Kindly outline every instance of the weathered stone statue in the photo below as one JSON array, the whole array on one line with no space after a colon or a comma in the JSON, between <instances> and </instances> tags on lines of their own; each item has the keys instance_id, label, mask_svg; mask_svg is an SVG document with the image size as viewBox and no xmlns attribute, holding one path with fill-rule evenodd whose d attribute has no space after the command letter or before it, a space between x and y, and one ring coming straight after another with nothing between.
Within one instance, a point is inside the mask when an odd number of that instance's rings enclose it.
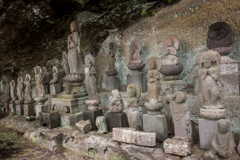
<instances>
[{"instance_id":1,"label":"weathered stone statue","mask_svg":"<svg viewBox=\"0 0 240 160\"><path fill-rule=\"evenodd\" d=\"M55 84L59 82L58 77L58 68L55 66L53 66L53 74L52 75L53 77L52 81L51 79L49 83L51 84Z\"/></svg>"},{"instance_id":2,"label":"weathered stone statue","mask_svg":"<svg viewBox=\"0 0 240 160\"><path fill-rule=\"evenodd\" d=\"M8 78L6 77L3 78L3 79L5 83L5 98L1 100L4 102L9 102L11 100L10 89L10 84L8 83L10 83Z\"/></svg>"},{"instance_id":3,"label":"weathered stone statue","mask_svg":"<svg viewBox=\"0 0 240 160\"><path fill-rule=\"evenodd\" d=\"M132 128L135 128L137 130L141 130L142 128L142 122L141 115L142 117L141 108L139 104L140 99L139 99L141 95L141 91L138 85L137 85L133 83L128 85L127 90L128 97L127 99L128 113L127 117L128 117L129 126Z\"/></svg>"},{"instance_id":4,"label":"weathered stone statue","mask_svg":"<svg viewBox=\"0 0 240 160\"><path fill-rule=\"evenodd\" d=\"M24 102L24 98L23 89L24 85L23 87L23 81L22 77L18 77L17 82L17 92L18 100L15 101L16 104L23 104Z\"/></svg>"},{"instance_id":5,"label":"weathered stone statue","mask_svg":"<svg viewBox=\"0 0 240 160\"><path fill-rule=\"evenodd\" d=\"M182 156L186 156L191 153L191 149L192 131L189 106L185 103L186 98L187 98L185 93L183 92L176 92L175 94L171 95L167 95L166 99L169 103L170 101L170 106L172 118L174 125L174 137L171 139L169 138L165 141L163 146L166 153L174 154Z\"/></svg>"},{"instance_id":6,"label":"weathered stone statue","mask_svg":"<svg viewBox=\"0 0 240 160\"><path fill-rule=\"evenodd\" d=\"M98 116L96 119L96 125L98 129L98 133L102 134L107 133L108 133L106 119L104 116Z\"/></svg>"},{"instance_id":7,"label":"weathered stone statue","mask_svg":"<svg viewBox=\"0 0 240 160\"><path fill-rule=\"evenodd\" d=\"M112 103L113 104L109 106L109 111L114 112L122 112L124 108L124 103L123 103L121 95L118 91L118 89L114 90L112 90L112 95L110 96L110 100Z\"/></svg>"},{"instance_id":8,"label":"weathered stone statue","mask_svg":"<svg viewBox=\"0 0 240 160\"><path fill-rule=\"evenodd\" d=\"M42 75L43 81L43 85L47 85L49 82L48 71L47 67L42 67Z\"/></svg>"},{"instance_id":9,"label":"weathered stone statue","mask_svg":"<svg viewBox=\"0 0 240 160\"><path fill-rule=\"evenodd\" d=\"M37 67L34 67L35 76L35 80L37 91L37 97L35 97L35 100L41 104L47 100L47 97L45 97L45 93L43 84L42 71L40 66L35 66Z\"/></svg>"},{"instance_id":10,"label":"weathered stone statue","mask_svg":"<svg viewBox=\"0 0 240 160\"><path fill-rule=\"evenodd\" d=\"M86 63L85 74L86 78L85 81L86 87L88 94L88 100L85 101L85 103L89 105L88 108L89 110L93 110L98 109L98 105L102 102L98 99L100 98L98 94L96 85L96 81L95 74L96 76L96 71L94 67L95 63L94 57L90 54L88 54L85 58L85 65Z\"/></svg>"},{"instance_id":11,"label":"weathered stone statue","mask_svg":"<svg viewBox=\"0 0 240 160\"><path fill-rule=\"evenodd\" d=\"M32 90L31 85L31 76L28 74L26 74L25 80L24 84L25 82L25 96L24 103L26 104L30 104L34 102L34 100L32 98L31 94Z\"/></svg>"},{"instance_id":12,"label":"weathered stone statue","mask_svg":"<svg viewBox=\"0 0 240 160\"><path fill-rule=\"evenodd\" d=\"M14 102L18 99L17 98L15 94L15 88L16 84L14 80L11 80L10 85L10 91L11 99L10 103L16 103Z\"/></svg>"},{"instance_id":13,"label":"weathered stone statue","mask_svg":"<svg viewBox=\"0 0 240 160\"><path fill-rule=\"evenodd\" d=\"M63 63L63 67L66 75L70 74L70 72L68 62L68 56L66 52L64 52L66 51L62 52L63 60L62 58Z\"/></svg>"},{"instance_id":14,"label":"weathered stone statue","mask_svg":"<svg viewBox=\"0 0 240 160\"><path fill-rule=\"evenodd\" d=\"M162 61L162 66L160 71L164 76L165 74L164 80L173 80L178 79L178 74L180 74L182 72L183 68L182 63L181 65L177 56L177 50L179 46L179 40L178 36L174 35L171 35L167 37L164 42L164 47L166 52L165 57Z\"/></svg>"},{"instance_id":15,"label":"weathered stone statue","mask_svg":"<svg viewBox=\"0 0 240 160\"><path fill-rule=\"evenodd\" d=\"M130 56L129 62L128 64L128 68L132 70L142 70L140 69L144 68L145 64L144 65L143 61L140 56L140 53L142 49L142 45L140 41L138 40L133 41L130 45L129 50L131 55Z\"/></svg>"},{"instance_id":16,"label":"weathered stone statue","mask_svg":"<svg viewBox=\"0 0 240 160\"><path fill-rule=\"evenodd\" d=\"M213 137L211 145L210 151L206 152L203 157L203 160L217 160L221 158L222 159L233 160L237 159L236 160L240 158L237 154L235 148L236 145L234 141L233 135L230 129L230 121L228 120L223 119L219 120L217 124L217 128L218 128Z\"/></svg>"},{"instance_id":17,"label":"weathered stone statue","mask_svg":"<svg viewBox=\"0 0 240 160\"><path fill-rule=\"evenodd\" d=\"M149 102L145 102L145 104L144 104L147 109L149 113L152 113L157 111L159 114L160 110L164 107L161 102L160 104L161 99L160 92L161 89L160 78L159 70L161 69L161 59L155 56L151 56L147 61L148 75L147 79L148 79L147 83L148 99Z\"/></svg>"},{"instance_id":18,"label":"weathered stone statue","mask_svg":"<svg viewBox=\"0 0 240 160\"><path fill-rule=\"evenodd\" d=\"M109 67L107 72L105 73L109 76L114 76L118 74L115 64L116 59L115 58L115 52L117 48L117 44L113 42L110 42L109 45Z\"/></svg>"},{"instance_id":19,"label":"weathered stone statue","mask_svg":"<svg viewBox=\"0 0 240 160\"><path fill-rule=\"evenodd\" d=\"M70 27L71 33L68 37L68 44L67 42L68 50L68 63L70 71L70 75L69 73L64 79L69 82L81 83L84 79L83 71L84 69L82 63L82 61L80 53L80 39L78 33L77 23L74 20L72 23L71 21Z\"/></svg>"},{"instance_id":20,"label":"weathered stone statue","mask_svg":"<svg viewBox=\"0 0 240 160\"><path fill-rule=\"evenodd\" d=\"M215 51L209 50L209 51L201 53L198 57L199 70L198 73L201 77L202 85L203 103L203 107L200 111L201 116L210 119L216 119L225 118L226 114L226 110L222 109L223 107L221 103L222 93L221 95L223 85L222 84L219 78L219 75L221 70L220 68L221 58L219 53Z\"/></svg>"}]
</instances>

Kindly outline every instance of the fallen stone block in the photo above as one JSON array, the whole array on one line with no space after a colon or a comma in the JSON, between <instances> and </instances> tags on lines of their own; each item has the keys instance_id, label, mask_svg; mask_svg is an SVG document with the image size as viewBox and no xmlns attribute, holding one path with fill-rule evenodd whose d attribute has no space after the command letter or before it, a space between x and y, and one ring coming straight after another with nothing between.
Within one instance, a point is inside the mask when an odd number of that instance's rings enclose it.
<instances>
[{"instance_id":1,"label":"fallen stone block","mask_svg":"<svg viewBox=\"0 0 240 160\"><path fill-rule=\"evenodd\" d=\"M191 154L191 144L192 143L181 140L173 139L168 138L168 139L164 141L163 146L165 152L171 154L182 156L187 156Z\"/></svg>"},{"instance_id":2,"label":"fallen stone block","mask_svg":"<svg viewBox=\"0 0 240 160\"><path fill-rule=\"evenodd\" d=\"M78 128L82 133L86 133L92 129L93 128L91 123L90 120L85 120L87 121L82 120L77 123L76 124L76 125Z\"/></svg>"}]
</instances>

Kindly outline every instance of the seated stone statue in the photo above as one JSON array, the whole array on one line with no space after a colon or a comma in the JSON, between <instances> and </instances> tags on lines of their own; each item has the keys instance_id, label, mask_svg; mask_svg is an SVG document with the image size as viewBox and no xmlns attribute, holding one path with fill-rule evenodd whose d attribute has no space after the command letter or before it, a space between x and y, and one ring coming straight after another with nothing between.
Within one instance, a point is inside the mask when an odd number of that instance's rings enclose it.
<instances>
[{"instance_id":1,"label":"seated stone statue","mask_svg":"<svg viewBox=\"0 0 240 160\"><path fill-rule=\"evenodd\" d=\"M111 101L113 105L111 105L109 106L109 110L112 112L122 112L124 108L124 106L121 95L118 91L118 89L114 90L112 90L112 96L110 96L110 101Z\"/></svg>"},{"instance_id":2,"label":"seated stone statue","mask_svg":"<svg viewBox=\"0 0 240 160\"><path fill-rule=\"evenodd\" d=\"M213 137L211 145L210 151L206 152L203 157L203 160L218 160L218 159L236 160L240 159L236 152L235 148L236 144L235 144L232 132L230 130L230 123L228 120L222 119L218 121L217 126L218 128Z\"/></svg>"},{"instance_id":3,"label":"seated stone statue","mask_svg":"<svg viewBox=\"0 0 240 160\"><path fill-rule=\"evenodd\" d=\"M51 84L55 84L59 82L58 77L58 68L55 66L53 66L53 74L52 75L53 77L52 81L51 79L49 83Z\"/></svg>"}]
</instances>

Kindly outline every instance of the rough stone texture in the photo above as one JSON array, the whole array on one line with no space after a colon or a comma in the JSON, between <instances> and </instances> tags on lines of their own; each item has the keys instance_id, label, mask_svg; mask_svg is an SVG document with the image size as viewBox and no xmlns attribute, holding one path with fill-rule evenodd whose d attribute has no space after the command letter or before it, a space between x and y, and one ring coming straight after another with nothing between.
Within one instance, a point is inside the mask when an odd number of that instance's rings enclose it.
<instances>
[{"instance_id":1,"label":"rough stone texture","mask_svg":"<svg viewBox=\"0 0 240 160\"><path fill-rule=\"evenodd\" d=\"M164 151L167 153L181 156L187 156L191 154L191 147L192 147L190 142L188 142L181 140L171 139L169 138L165 140L163 144Z\"/></svg>"},{"instance_id":2,"label":"rough stone texture","mask_svg":"<svg viewBox=\"0 0 240 160\"><path fill-rule=\"evenodd\" d=\"M235 73L236 74L226 74L220 75L220 79L223 84L223 89L222 94L225 96L239 96L240 86L240 78L239 74ZM194 95L202 96L202 83L200 79L200 76L194 76Z\"/></svg>"},{"instance_id":3,"label":"rough stone texture","mask_svg":"<svg viewBox=\"0 0 240 160\"><path fill-rule=\"evenodd\" d=\"M187 83L185 81L179 80L174 80L172 81L160 81L161 85L161 95L173 94L174 93L178 91L182 91L186 93L187 91Z\"/></svg>"},{"instance_id":4,"label":"rough stone texture","mask_svg":"<svg viewBox=\"0 0 240 160\"><path fill-rule=\"evenodd\" d=\"M219 120L210 120L202 118L201 117L198 121L199 129L200 147L201 149L205 149L206 150L210 148L212 140L214 134L217 129L217 121Z\"/></svg>"},{"instance_id":5,"label":"rough stone texture","mask_svg":"<svg viewBox=\"0 0 240 160\"><path fill-rule=\"evenodd\" d=\"M50 94L57 94L61 92L61 86L58 84L51 84L50 87Z\"/></svg>"},{"instance_id":6,"label":"rough stone texture","mask_svg":"<svg viewBox=\"0 0 240 160\"><path fill-rule=\"evenodd\" d=\"M24 110L23 105L16 105L16 114L19 115L24 115Z\"/></svg>"},{"instance_id":7,"label":"rough stone texture","mask_svg":"<svg viewBox=\"0 0 240 160\"><path fill-rule=\"evenodd\" d=\"M60 113L60 124L62 127L65 126L74 126L75 124L76 123L82 120L83 118L83 113L81 112L79 112L74 114L64 113Z\"/></svg>"},{"instance_id":8,"label":"rough stone texture","mask_svg":"<svg viewBox=\"0 0 240 160\"><path fill-rule=\"evenodd\" d=\"M157 142L161 142L161 143L168 138L168 131L167 118L166 116L162 114L156 115L145 114L142 116L143 124L143 131L150 132L155 132L156 134L156 138Z\"/></svg>"},{"instance_id":9,"label":"rough stone texture","mask_svg":"<svg viewBox=\"0 0 240 160\"><path fill-rule=\"evenodd\" d=\"M34 112L34 105L32 104L25 104L23 105L24 109L24 116L34 116L35 115Z\"/></svg>"},{"instance_id":10,"label":"rough stone texture","mask_svg":"<svg viewBox=\"0 0 240 160\"><path fill-rule=\"evenodd\" d=\"M137 145L144 146L154 147L156 144L156 133L150 132L135 131L135 129L133 128L124 128L119 127L121 128L113 128L113 134L112 132L113 138L113 140L123 142Z\"/></svg>"},{"instance_id":11,"label":"rough stone texture","mask_svg":"<svg viewBox=\"0 0 240 160\"><path fill-rule=\"evenodd\" d=\"M79 122L75 124L82 133L86 133L92 129L93 128L91 123L88 119L87 121L82 120L80 121Z\"/></svg>"}]
</instances>

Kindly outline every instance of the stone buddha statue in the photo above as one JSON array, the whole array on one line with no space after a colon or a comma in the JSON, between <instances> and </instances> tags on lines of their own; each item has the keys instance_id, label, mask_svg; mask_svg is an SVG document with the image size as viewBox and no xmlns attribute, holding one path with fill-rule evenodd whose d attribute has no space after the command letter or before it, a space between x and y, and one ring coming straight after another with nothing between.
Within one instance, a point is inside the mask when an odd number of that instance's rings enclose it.
<instances>
[{"instance_id":1,"label":"stone buddha statue","mask_svg":"<svg viewBox=\"0 0 240 160\"><path fill-rule=\"evenodd\" d=\"M31 95L32 90L31 85L31 76L28 74L26 74L25 80L24 84L25 82L25 96L24 103L26 104L33 103L34 102Z\"/></svg>"},{"instance_id":2,"label":"stone buddha statue","mask_svg":"<svg viewBox=\"0 0 240 160\"><path fill-rule=\"evenodd\" d=\"M23 104L24 102L24 101L23 86L24 88L23 84L23 80L22 77L18 77L17 82L17 92L18 100L14 102L17 104Z\"/></svg>"},{"instance_id":3,"label":"stone buddha statue","mask_svg":"<svg viewBox=\"0 0 240 160\"><path fill-rule=\"evenodd\" d=\"M15 88L16 84L14 80L11 80L10 83L10 91L11 99L10 103L15 103L15 100L17 100L17 98L15 94Z\"/></svg>"},{"instance_id":4,"label":"stone buddha statue","mask_svg":"<svg viewBox=\"0 0 240 160\"><path fill-rule=\"evenodd\" d=\"M107 72L106 70L106 74L109 76L114 76L118 74L115 64L116 61L115 56L115 52L117 48L117 44L113 42L110 42L109 45L109 59L108 63L109 61L109 67Z\"/></svg>"},{"instance_id":5,"label":"stone buddha statue","mask_svg":"<svg viewBox=\"0 0 240 160\"><path fill-rule=\"evenodd\" d=\"M53 66L53 75L52 73L53 78L52 81L51 79L49 83L51 84L55 84L59 82L58 75L58 68L55 66Z\"/></svg>"},{"instance_id":6,"label":"stone buddha statue","mask_svg":"<svg viewBox=\"0 0 240 160\"><path fill-rule=\"evenodd\" d=\"M124 108L124 103L123 103L121 95L118 91L118 89L114 89L116 90L112 90L112 95L110 96L110 100L112 103L113 104L109 106L109 110L112 112L122 112Z\"/></svg>"}]
</instances>

